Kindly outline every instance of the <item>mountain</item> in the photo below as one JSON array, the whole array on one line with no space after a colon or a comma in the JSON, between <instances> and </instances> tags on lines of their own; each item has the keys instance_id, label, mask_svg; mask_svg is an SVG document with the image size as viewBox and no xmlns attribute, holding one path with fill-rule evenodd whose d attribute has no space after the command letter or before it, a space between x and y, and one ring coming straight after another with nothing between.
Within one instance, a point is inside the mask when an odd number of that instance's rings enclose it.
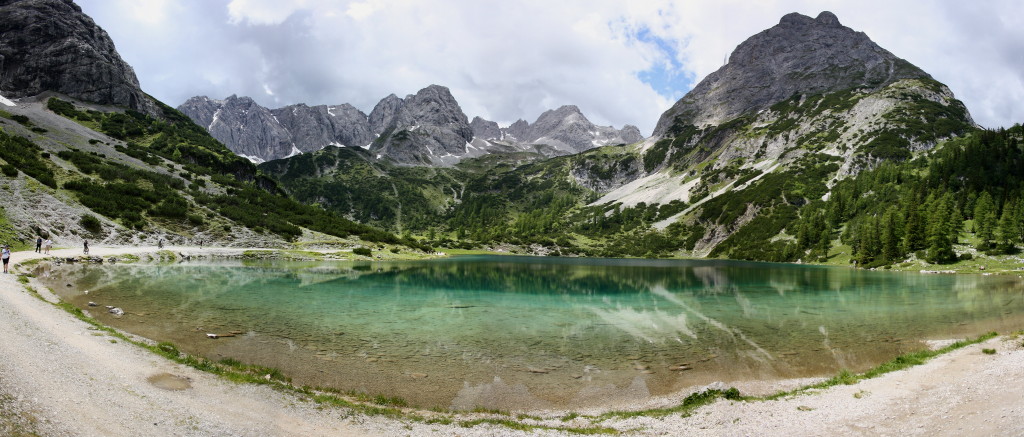
<instances>
[{"instance_id":1,"label":"mountain","mask_svg":"<svg viewBox=\"0 0 1024 437\"><path fill-rule=\"evenodd\" d=\"M387 97L375 106L369 117L370 126L378 136L369 149L374 154L388 157L400 163L426 165L445 165L457 162L461 156L469 153L470 143L473 139L473 131L466 116L448 89L442 86L432 85L404 99L399 99L393 94Z\"/></svg>"},{"instance_id":2,"label":"mountain","mask_svg":"<svg viewBox=\"0 0 1024 437\"><path fill-rule=\"evenodd\" d=\"M249 98L232 96L224 100L215 100L204 97L192 97L178 108L237 153L257 163L315 151L328 146L362 147L369 150L376 159L387 159L403 165L451 166L465 159L496 153L530 152L542 157L566 155L605 145L639 142L643 137L635 126L626 126L621 130L592 124L575 106L566 106L543 113L533 125L521 119L508 128L500 128L497 123L475 117L470 123L448 88L432 85L404 98L392 94L381 100L368 116L349 104L311 107L301 104L270 110L258 105Z\"/></svg>"},{"instance_id":3,"label":"mountain","mask_svg":"<svg viewBox=\"0 0 1024 437\"><path fill-rule=\"evenodd\" d=\"M929 75L908 62L893 55L870 40L867 35L843 26L835 15L826 10L813 19L797 13L788 14L775 26L751 37L739 45L730 56L727 64L704 79L697 86L662 115L655 129L655 135L664 135L672 123L680 123L700 126L719 125L738 116L763 110L796 94L812 95L856 88L878 90L902 79L930 79Z\"/></svg>"},{"instance_id":4,"label":"mountain","mask_svg":"<svg viewBox=\"0 0 1024 437\"><path fill-rule=\"evenodd\" d=\"M920 189L898 204L936 204L927 198L929 174L947 175L957 147L971 149L974 139L982 137L964 105L943 85L918 68L878 46L863 33L842 26L836 16L826 11L815 18L790 13L773 27L750 37L736 49L725 66L708 76L663 115L653 138L587 149L585 132L592 131L573 106L547 112L532 124L520 120L504 129L479 117L470 123L476 141L485 138L492 144L538 141L551 148L549 160L525 160L513 150L463 159L449 172L407 172L374 163L372 156L340 153L332 149L262 165L263 171L280 179L284 188L302 201L319 203L351 217L391 228L437 235L433 243L525 247L535 253L563 253L608 256L703 256L782 261L820 258L822 245L849 237L854 241L865 214L880 216L884 213L860 204L857 197L906 191L896 184L862 191L863 177L905 182ZM958 194L958 207L970 206L979 189ZM870 251L846 249L862 262L877 262ZM377 215L360 214L358 204L373 204ZM904 254L921 249L917 243L906 246ZM914 220L900 215L901 224Z\"/></svg>"},{"instance_id":5,"label":"mountain","mask_svg":"<svg viewBox=\"0 0 1024 437\"><path fill-rule=\"evenodd\" d=\"M231 150L241 156L253 160L263 156L284 157L296 154L291 152L294 147L290 133L282 126L271 111L259 105L250 98L231 96L221 101L213 100L202 97L192 98L178 108L196 123L205 127L208 132L223 143Z\"/></svg>"},{"instance_id":6,"label":"mountain","mask_svg":"<svg viewBox=\"0 0 1024 437\"><path fill-rule=\"evenodd\" d=\"M153 116L160 116L161 112L153 100L141 90L133 69L120 58L109 35L70 0L0 0L0 65L0 93L10 99L37 95L45 91L52 91L91 102L128 108Z\"/></svg>"},{"instance_id":7,"label":"mountain","mask_svg":"<svg viewBox=\"0 0 1024 437\"><path fill-rule=\"evenodd\" d=\"M429 249L417 243L343 218L315 206L301 204L284 195L278 182L260 173L252 162L236 155L185 116L142 92L131 68L119 57L106 33L69 0L0 0L0 144L0 183L5 193L0 209L0 241L24 248L38 236L51 239L59 246L80 247L82 240L108 244L195 244L199 242L228 246L285 247L307 240L339 247L389 244L397 251L403 246ZM241 99L236 99L237 113L274 119Z\"/></svg>"},{"instance_id":8,"label":"mountain","mask_svg":"<svg viewBox=\"0 0 1024 437\"><path fill-rule=\"evenodd\" d=\"M598 146L636 143L644 138L637 127L628 124L620 130L604 126L596 126L588 120L575 105L567 105L554 110L544 111L532 125L520 120L502 131L504 138L510 138L521 143L548 144L563 154L572 154L582 152Z\"/></svg>"}]
</instances>

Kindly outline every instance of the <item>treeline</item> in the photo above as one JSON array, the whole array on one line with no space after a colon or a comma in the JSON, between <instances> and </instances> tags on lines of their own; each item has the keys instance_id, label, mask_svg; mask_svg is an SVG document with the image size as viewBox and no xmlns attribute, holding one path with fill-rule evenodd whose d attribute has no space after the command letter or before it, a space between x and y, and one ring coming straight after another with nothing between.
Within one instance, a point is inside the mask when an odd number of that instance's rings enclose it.
<instances>
[{"instance_id":1,"label":"treeline","mask_svg":"<svg viewBox=\"0 0 1024 437\"><path fill-rule=\"evenodd\" d=\"M854 259L860 266L871 267L902 262L912 255L933 263L946 263L971 256L968 252L958 256L953 245L970 242L976 249L992 254L1012 253L1024 239L1024 151L1021 147L1022 129L1018 124L1012 128L993 131L983 130L966 137L949 141L935 151L912 161L883 163L873 169L860 172L856 177L841 181L834 186L827 201L815 201L801 208L799 221L787 228L796 238L797 251L787 260L823 258L836 237L852 248Z\"/></svg>"}]
</instances>

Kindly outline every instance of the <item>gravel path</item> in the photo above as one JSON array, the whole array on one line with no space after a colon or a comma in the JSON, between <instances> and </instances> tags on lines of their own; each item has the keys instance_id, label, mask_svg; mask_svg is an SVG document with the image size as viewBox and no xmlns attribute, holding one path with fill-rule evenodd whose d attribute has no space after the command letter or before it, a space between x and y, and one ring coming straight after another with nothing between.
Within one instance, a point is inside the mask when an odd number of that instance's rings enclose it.
<instances>
[{"instance_id":1,"label":"gravel path","mask_svg":"<svg viewBox=\"0 0 1024 437\"><path fill-rule=\"evenodd\" d=\"M381 417L368 417L341 408L321 407L292 394L279 392L268 387L233 383L170 361L94 329L60 309L29 294L14 274L0 277L0 435L83 436L273 436L454 435L465 436L522 435L564 435L553 431L522 432L487 424L466 428L456 425L428 425ZM938 357L926 364L849 386L834 387L820 393L767 402L735 402L722 400L694 412L690 417L636 418L603 421L599 424L634 435L1024 435L1024 351L1019 338L1000 337ZM91 253L96 256L149 252L156 248L96 248ZM554 419L549 426L588 426L584 418L569 422ZM40 256L31 252L13 253L15 263ZM57 299L32 279L29 284L50 300ZM78 256L81 250L53 250L55 256ZM174 390L159 382L186 383L187 388ZM203 249L207 253L239 252L243 249ZM735 384L742 391L758 384ZM996 349L995 355L983 354L982 348ZM169 248L196 253L196 248Z\"/></svg>"}]
</instances>

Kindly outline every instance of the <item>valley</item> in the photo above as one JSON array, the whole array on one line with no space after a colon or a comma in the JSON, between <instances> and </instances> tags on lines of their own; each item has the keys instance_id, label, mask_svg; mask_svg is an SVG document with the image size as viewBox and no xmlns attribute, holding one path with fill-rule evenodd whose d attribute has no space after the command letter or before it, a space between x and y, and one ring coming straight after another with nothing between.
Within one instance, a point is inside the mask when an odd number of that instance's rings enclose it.
<instances>
[{"instance_id":1,"label":"valley","mask_svg":"<svg viewBox=\"0 0 1024 437\"><path fill-rule=\"evenodd\" d=\"M1024 126L981 127L947 84L824 11L814 17L792 12L737 44L714 69L667 102L652 131L595 124L576 103L553 99L534 121L497 122L464 112L451 87L429 81L404 98L391 93L373 105L299 103L232 94L222 99L200 86L177 109L147 93L110 36L72 0L12 0L0 2L0 240L14 249L14 273L0 278L4 362L0 366L0 432L18 435L319 435L672 434L684 429L707 434L959 434L964 429L1017 432L1020 392L1024 355L1020 340L1024 226ZM274 26L222 17L250 37ZM41 238L54 241L53 255L31 252ZM318 18L301 15L286 24L300 27Z\"/></svg>"}]
</instances>

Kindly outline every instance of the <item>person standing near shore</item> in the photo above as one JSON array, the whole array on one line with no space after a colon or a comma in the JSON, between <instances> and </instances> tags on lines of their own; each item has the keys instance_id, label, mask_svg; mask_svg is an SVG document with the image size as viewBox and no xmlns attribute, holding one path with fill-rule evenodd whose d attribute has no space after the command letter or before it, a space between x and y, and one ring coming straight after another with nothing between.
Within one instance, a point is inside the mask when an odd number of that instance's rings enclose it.
<instances>
[{"instance_id":1,"label":"person standing near shore","mask_svg":"<svg viewBox=\"0 0 1024 437\"><path fill-rule=\"evenodd\" d=\"M88 242L87 240L83 240L83 251L86 256L89 252Z\"/></svg>"},{"instance_id":2,"label":"person standing near shore","mask_svg":"<svg viewBox=\"0 0 1024 437\"><path fill-rule=\"evenodd\" d=\"M37 236L35 252L37 253L41 253L42 249L42 238L38 236Z\"/></svg>"},{"instance_id":3,"label":"person standing near shore","mask_svg":"<svg viewBox=\"0 0 1024 437\"><path fill-rule=\"evenodd\" d=\"M2 258L3 270L4 275L8 273L8 266L11 254L9 247L5 244L0 252L0 258Z\"/></svg>"},{"instance_id":4,"label":"person standing near shore","mask_svg":"<svg viewBox=\"0 0 1024 437\"><path fill-rule=\"evenodd\" d=\"M49 252L52 247L52 242L53 241L48 238L43 242L43 246L44 254L49 254Z\"/></svg>"}]
</instances>

